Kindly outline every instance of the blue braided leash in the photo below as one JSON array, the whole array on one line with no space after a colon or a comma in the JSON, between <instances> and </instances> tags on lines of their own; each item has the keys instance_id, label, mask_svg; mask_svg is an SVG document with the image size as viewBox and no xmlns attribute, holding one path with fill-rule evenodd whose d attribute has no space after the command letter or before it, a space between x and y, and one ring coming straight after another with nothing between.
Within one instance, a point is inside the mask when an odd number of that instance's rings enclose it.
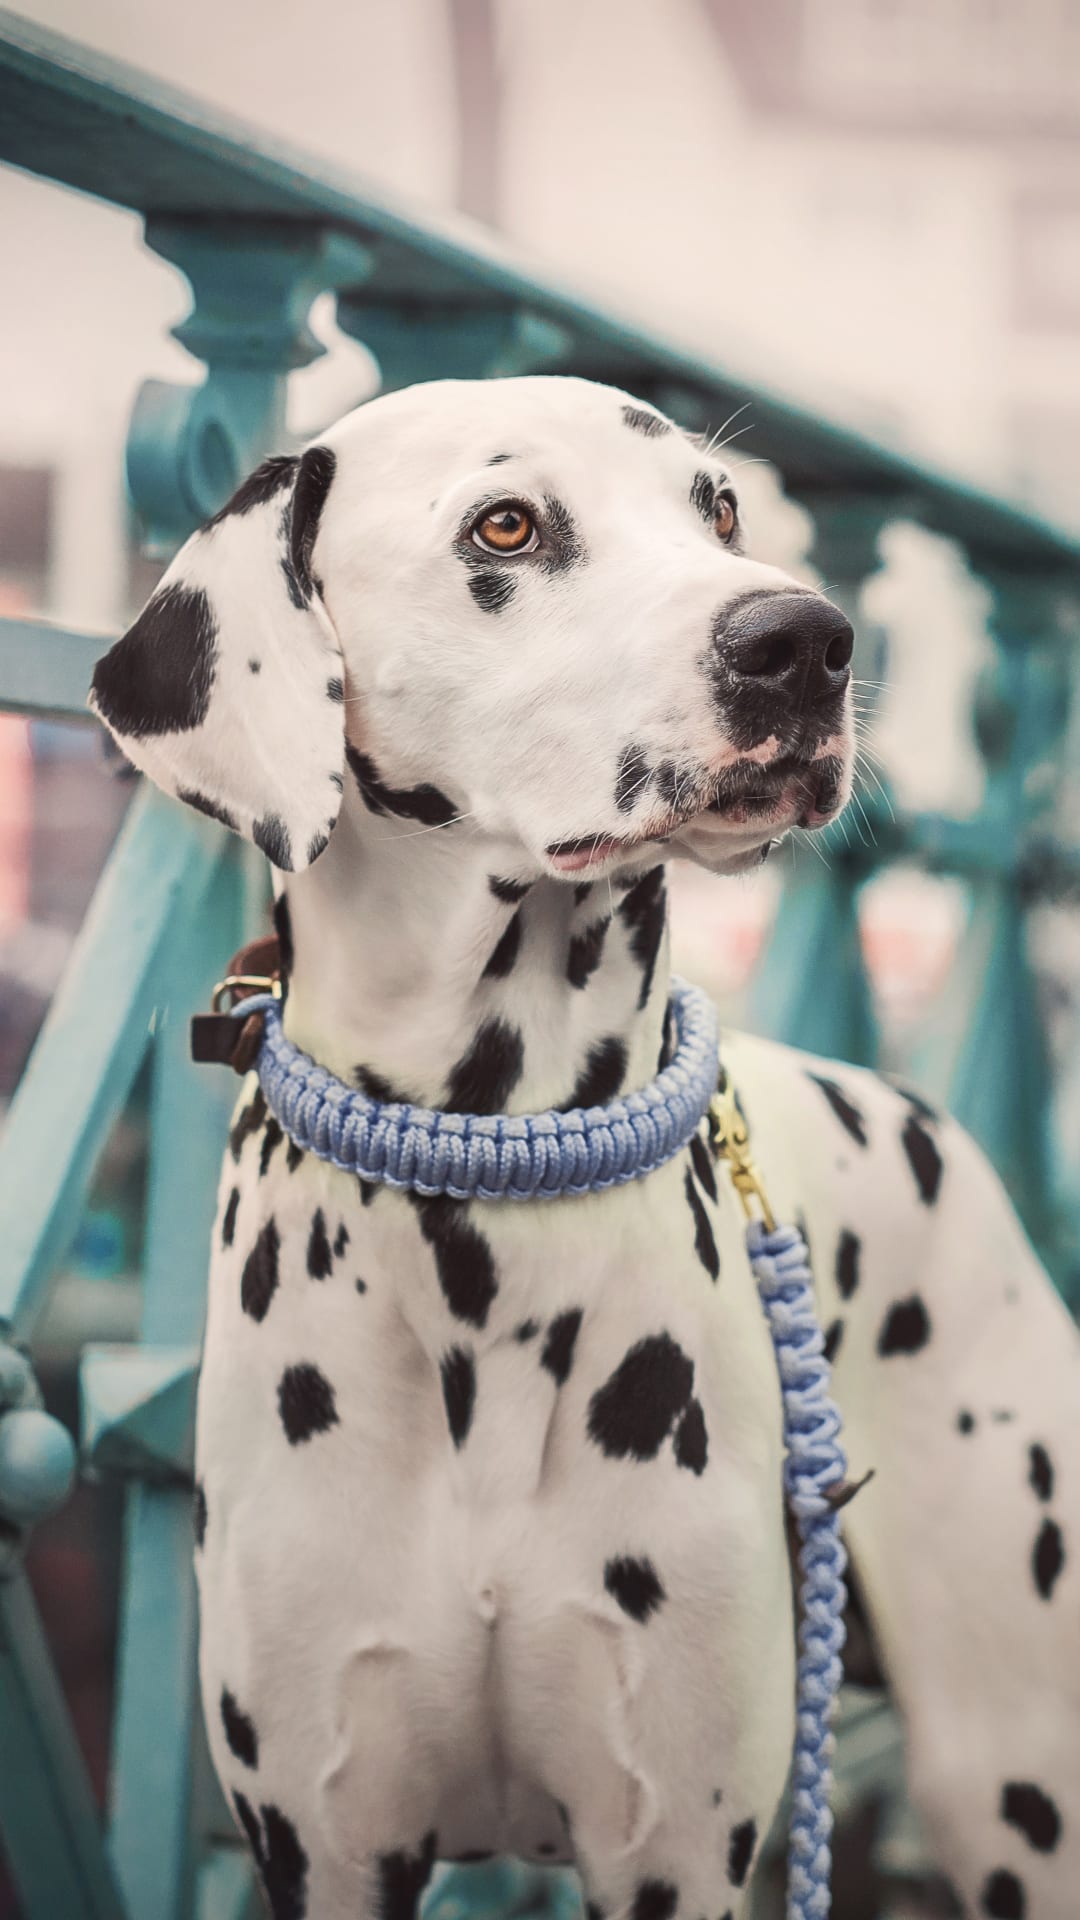
<instances>
[{"instance_id":1,"label":"blue braided leash","mask_svg":"<svg viewBox=\"0 0 1080 1920\"><path fill-rule=\"evenodd\" d=\"M600 1191L642 1177L679 1153L711 1111L715 1150L727 1160L745 1206L755 1194L767 1218L747 1222L747 1247L775 1350L782 1396L786 1492L800 1538L800 1620L787 1903L788 1920L825 1920L830 1911L832 1712L841 1677L845 1556L836 1506L828 1497L846 1478L840 1416L829 1395L829 1371L815 1309L808 1247L797 1229L775 1226L749 1152L747 1127L723 1075L724 1096L716 1095L718 1036L715 1011L701 990L676 980L671 990L676 1039L674 1057L647 1088L600 1107L513 1117L437 1112L402 1103L382 1103L346 1085L303 1053L282 1032L279 1001L267 993L247 998L232 1010L238 1020L263 1015L263 1035L255 1065L267 1105L295 1146L369 1182L456 1199L539 1199Z\"/></svg>"},{"instance_id":2,"label":"blue braided leash","mask_svg":"<svg viewBox=\"0 0 1080 1920\"><path fill-rule=\"evenodd\" d=\"M791 1783L792 1807L789 1837L787 1920L824 1920L830 1912L832 1715L842 1673L840 1655L845 1636L844 1622L846 1554L841 1540L839 1515L826 1495L846 1478L846 1458L840 1442L841 1417L829 1394L829 1368L816 1315L808 1249L802 1234L792 1227L768 1228L754 1219L747 1226L747 1247L773 1341L781 1385L785 1447L785 1489L799 1534L800 1612L795 1743Z\"/></svg>"}]
</instances>

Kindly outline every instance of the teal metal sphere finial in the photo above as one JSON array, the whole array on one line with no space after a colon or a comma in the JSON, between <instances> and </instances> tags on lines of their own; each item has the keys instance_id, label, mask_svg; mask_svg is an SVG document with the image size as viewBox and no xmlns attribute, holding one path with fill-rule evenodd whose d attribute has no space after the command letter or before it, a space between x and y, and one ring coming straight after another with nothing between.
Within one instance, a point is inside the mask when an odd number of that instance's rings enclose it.
<instances>
[{"instance_id":1,"label":"teal metal sphere finial","mask_svg":"<svg viewBox=\"0 0 1080 1920\"><path fill-rule=\"evenodd\" d=\"M10 1412L0 1418L0 1512L21 1526L31 1525L63 1505L72 1490L76 1468L76 1452L72 1437L60 1422L42 1409L29 1408Z\"/></svg>"}]
</instances>

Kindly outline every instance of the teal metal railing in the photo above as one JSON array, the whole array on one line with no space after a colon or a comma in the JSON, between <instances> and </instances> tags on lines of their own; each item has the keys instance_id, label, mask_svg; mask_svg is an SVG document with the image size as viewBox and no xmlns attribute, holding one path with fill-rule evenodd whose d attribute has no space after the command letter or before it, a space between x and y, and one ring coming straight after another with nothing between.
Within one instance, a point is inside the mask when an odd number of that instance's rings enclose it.
<instances>
[{"instance_id":1,"label":"teal metal railing","mask_svg":"<svg viewBox=\"0 0 1080 1920\"><path fill-rule=\"evenodd\" d=\"M242 1920L252 1899L248 1869L199 1763L188 1498L194 1377L201 1329L205 1250L228 1093L187 1069L182 1048L188 1012L205 1000L216 962L252 928L263 902L263 878L231 835L144 790L136 795L13 1105L0 1160L0 1335L29 1343L77 1227L101 1146L148 1056L152 1122L139 1341L84 1356L82 1458L91 1470L123 1477L128 1514L108 1826L100 1822L18 1556L26 1523L57 1491L0 1371L0 1636L0 1833L26 1915L40 1920ZM420 221L319 162L290 152L80 48L0 12L0 160L143 215L147 245L187 278L193 309L175 334L207 369L198 388L146 383L133 412L128 450L129 489L155 551L167 552L221 503L260 456L283 443L286 378L321 352L306 323L316 295L334 293L339 326L374 354L384 390L431 377L557 371L610 380L657 404L692 430L719 425L748 399L745 387L717 367L600 311L448 226ZM1027 942L1033 915L1048 902L1076 903L1080 852L1060 829L1067 731L1078 662L1074 640L1080 544L1028 514L756 389L753 445L813 521L812 564L854 612L893 522L914 522L953 544L987 593L989 655L971 720L986 779L983 804L970 820L923 813L897 817L873 787L861 795L872 834L835 839L829 865L803 858L788 879L753 998L756 1025L812 1050L873 1063L878 1033L859 933L859 896L871 878L901 859L965 882L971 906L949 993L959 1015L921 1077L987 1147L1061 1287L1075 1298L1080 1190L1056 1143L1054 1081ZM0 709L80 718L100 639L27 621L0 621ZM568 1908L565 1886L535 1892L498 1872L479 1885L472 1910Z\"/></svg>"}]
</instances>

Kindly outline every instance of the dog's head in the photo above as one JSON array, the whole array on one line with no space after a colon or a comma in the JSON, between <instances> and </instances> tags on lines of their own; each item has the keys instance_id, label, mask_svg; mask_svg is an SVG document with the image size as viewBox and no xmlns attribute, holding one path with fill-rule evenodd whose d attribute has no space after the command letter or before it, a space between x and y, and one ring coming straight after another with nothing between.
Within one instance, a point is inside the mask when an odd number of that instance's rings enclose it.
<instances>
[{"instance_id":1,"label":"dog's head","mask_svg":"<svg viewBox=\"0 0 1080 1920\"><path fill-rule=\"evenodd\" d=\"M299 458L266 461L222 512L184 545L136 623L96 667L91 702L132 760L169 791L254 839L280 870L300 869L317 859L334 827L347 782L350 803L435 826L457 820L518 850L522 869L568 875L655 857L658 842L722 872L748 867L788 827L820 827L846 802L851 772L850 624L827 599L744 554L736 492L722 461L624 393L573 378L537 378L421 385L372 402L348 416Z\"/></svg>"}]
</instances>

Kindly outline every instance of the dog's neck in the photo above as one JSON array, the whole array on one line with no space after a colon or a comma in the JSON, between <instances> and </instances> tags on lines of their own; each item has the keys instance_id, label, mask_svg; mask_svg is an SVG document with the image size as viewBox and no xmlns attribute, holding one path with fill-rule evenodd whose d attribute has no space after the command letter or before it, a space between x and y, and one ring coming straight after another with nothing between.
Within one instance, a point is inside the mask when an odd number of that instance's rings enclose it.
<instances>
[{"instance_id":1,"label":"dog's neck","mask_svg":"<svg viewBox=\"0 0 1080 1920\"><path fill-rule=\"evenodd\" d=\"M290 877L276 916L290 976L283 1024L290 1038L339 1077L376 1096L461 1111L517 1113L600 1103L648 1084L667 1055L668 949L664 874L658 866L579 886L546 878L527 884L519 859L476 833L467 822L436 829L369 813L347 801L329 846L313 868Z\"/></svg>"}]
</instances>

